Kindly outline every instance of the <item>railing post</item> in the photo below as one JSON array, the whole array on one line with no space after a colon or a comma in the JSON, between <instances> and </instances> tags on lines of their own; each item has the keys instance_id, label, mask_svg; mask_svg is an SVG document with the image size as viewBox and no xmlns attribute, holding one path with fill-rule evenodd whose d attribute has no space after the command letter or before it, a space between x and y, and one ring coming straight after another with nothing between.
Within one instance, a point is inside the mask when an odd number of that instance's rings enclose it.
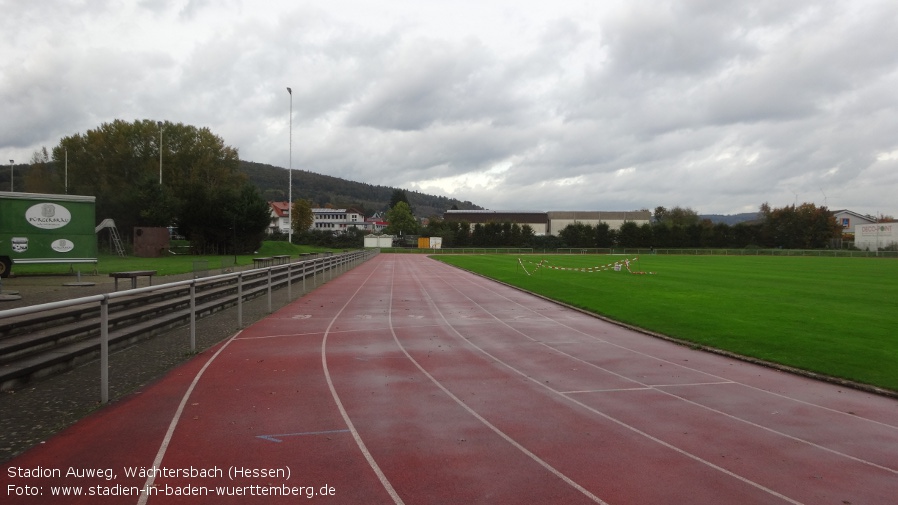
<instances>
[{"instance_id":1,"label":"railing post","mask_svg":"<svg viewBox=\"0 0 898 505\"><path fill-rule=\"evenodd\" d=\"M272 313L272 267L269 267L267 271L268 276L267 291L268 309L268 313Z\"/></svg>"},{"instance_id":2,"label":"railing post","mask_svg":"<svg viewBox=\"0 0 898 505\"><path fill-rule=\"evenodd\" d=\"M101 316L100 327L100 365L101 371L100 375L101 389L101 403L108 403L109 397L109 341L108 324L109 320L108 313L108 308L109 300L108 295L104 295L100 307Z\"/></svg>"},{"instance_id":3,"label":"railing post","mask_svg":"<svg viewBox=\"0 0 898 505\"><path fill-rule=\"evenodd\" d=\"M237 288L237 303L238 323L238 327L241 328L243 327L243 287L242 280L243 274L241 271L238 275Z\"/></svg>"},{"instance_id":4,"label":"railing post","mask_svg":"<svg viewBox=\"0 0 898 505\"><path fill-rule=\"evenodd\" d=\"M287 287L288 287L287 291L288 295L287 298L288 303L292 301L292 288L293 270L293 266L292 262L288 258L287 277Z\"/></svg>"},{"instance_id":5,"label":"railing post","mask_svg":"<svg viewBox=\"0 0 898 505\"><path fill-rule=\"evenodd\" d=\"M195 280L190 283L190 348L191 352L196 352L196 282Z\"/></svg>"}]
</instances>

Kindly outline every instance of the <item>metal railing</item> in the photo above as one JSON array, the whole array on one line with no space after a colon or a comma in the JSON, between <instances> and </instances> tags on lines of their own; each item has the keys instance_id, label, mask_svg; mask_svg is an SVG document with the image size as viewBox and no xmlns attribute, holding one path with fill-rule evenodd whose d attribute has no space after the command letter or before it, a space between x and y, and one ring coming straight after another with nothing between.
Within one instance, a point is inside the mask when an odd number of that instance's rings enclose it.
<instances>
[{"instance_id":1,"label":"metal railing","mask_svg":"<svg viewBox=\"0 0 898 505\"><path fill-rule=\"evenodd\" d=\"M737 256L803 256L826 257L859 257L898 258L898 251L867 251L840 249L773 249L751 248L734 249L718 248L574 248L543 249L502 247L494 248L470 247L433 249L429 248L397 248L381 249L382 252L397 253L437 255L442 254L609 254L644 255L648 254L671 255L714 255Z\"/></svg>"},{"instance_id":2,"label":"metal railing","mask_svg":"<svg viewBox=\"0 0 898 505\"><path fill-rule=\"evenodd\" d=\"M111 300L143 294L149 295L164 290L187 286L189 290L189 303L190 351L196 353L197 285L204 285L236 283L237 327L243 327L244 277L267 273L267 284L266 289L268 312L272 313L272 292L276 285L286 284L288 291L288 299L292 299L292 284L301 279L303 292L306 292L306 279L311 276L314 284L316 275L329 275L328 280L365 261L378 254L379 250L371 249L329 255L323 257L261 268L127 290L5 310L0 312L0 319L40 313L55 309L71 307L80 305L99 304L100 314L100 372L101 402L106 404L109 399L109 305Z\"/></svg>"}]
</instances>

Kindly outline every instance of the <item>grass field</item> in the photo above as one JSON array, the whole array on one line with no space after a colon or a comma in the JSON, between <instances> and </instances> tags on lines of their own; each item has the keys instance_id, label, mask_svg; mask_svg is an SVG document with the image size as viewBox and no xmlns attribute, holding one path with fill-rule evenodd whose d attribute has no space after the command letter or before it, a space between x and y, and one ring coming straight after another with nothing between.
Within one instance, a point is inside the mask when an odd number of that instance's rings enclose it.
<instances>
[{"instance_id":1,"label":"grass field","mask_svg":"<svg viewBox=\"0 0 898 505\"><path fill-rule=\"evenodd\" d=\"M104 275L111 272L141 270L156 270L159 275L173 275L193 272L195 262L206 261L209 269L213 271L235 266L235 256L199 255L173 255L157 258L140 258L131 256L121 257L117 255L105 254L98 257L97 272ZM287 254L294 256L303 253L326 251L326 248L293 245L286 242L265 241L256 255L236 255L236 266L252 265L254 257L261 257ZM25 265L17 264L12 267L13 275L61 275L70 273L70 269L80 270L83 274L93 274L94 264L32 264Z\"/></svg>"},{"instance_id":2,"label":"grass field","mask_svg":"<svg viewBox=\"0 0 898 505\"><path fill-rule=\"evenodd\" d=\"M632 275L624 271L581 272L540 268L528 276L514 255L442 255L434 258L626 323L685 340L815 372L898 390L898 261L889 259L859 258L683 256L643 255L633 266L633 270L652 271L655 275ZM611 263L624 257L599 255L523 256L528 272L541 258L558 267L588 267Z\"/></svg>"}]
</instances>

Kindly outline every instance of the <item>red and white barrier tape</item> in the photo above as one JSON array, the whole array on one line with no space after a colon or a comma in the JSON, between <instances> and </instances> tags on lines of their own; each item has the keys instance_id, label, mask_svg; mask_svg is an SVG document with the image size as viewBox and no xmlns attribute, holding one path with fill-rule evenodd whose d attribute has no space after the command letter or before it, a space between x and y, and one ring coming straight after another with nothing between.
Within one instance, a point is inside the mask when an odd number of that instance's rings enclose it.
<instances>
[{"instance_id":1,"label":"red and white barrier tape","mask_svg":"<svg viewBox=\"0 0 898 505\"><path fill-rule=\"evenodd\" d=\"M569 271L573 271L591 273L611 270L620 271L624 267L630 274L654 274L654 272L634 271L631 268L631 263L637 261L638 257L631 259L625 259L608 264L590 267L565 267L549 265L548 260L544 259L537 263L529 261L525 262L532 265L532 273L541 268L547 268L552 270ZM524 260L518 258L519 264L527 275L532 275L531 271L528 271Z\"/></svg>"}]
</instances>

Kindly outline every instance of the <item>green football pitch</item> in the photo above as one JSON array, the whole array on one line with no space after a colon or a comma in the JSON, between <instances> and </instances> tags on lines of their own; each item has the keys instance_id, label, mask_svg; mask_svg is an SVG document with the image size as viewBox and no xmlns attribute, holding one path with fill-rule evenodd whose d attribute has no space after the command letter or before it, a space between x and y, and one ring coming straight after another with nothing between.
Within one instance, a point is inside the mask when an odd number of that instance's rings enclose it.
<instances>
[{"instance_id":1,"label":"green football pitch","mask_svg":"<svg viewBox=\"0 0 898 505\"><path fill-rule=\"evenodd\" d=\"M642 275L600 268L633 256L585 255L440 255L433 258L628 324L687 341L806 370L898 391L898 260L869 258L759 257L643 255L629 265L632 272L652 272Z\"/></svg>"}]
</instances>

